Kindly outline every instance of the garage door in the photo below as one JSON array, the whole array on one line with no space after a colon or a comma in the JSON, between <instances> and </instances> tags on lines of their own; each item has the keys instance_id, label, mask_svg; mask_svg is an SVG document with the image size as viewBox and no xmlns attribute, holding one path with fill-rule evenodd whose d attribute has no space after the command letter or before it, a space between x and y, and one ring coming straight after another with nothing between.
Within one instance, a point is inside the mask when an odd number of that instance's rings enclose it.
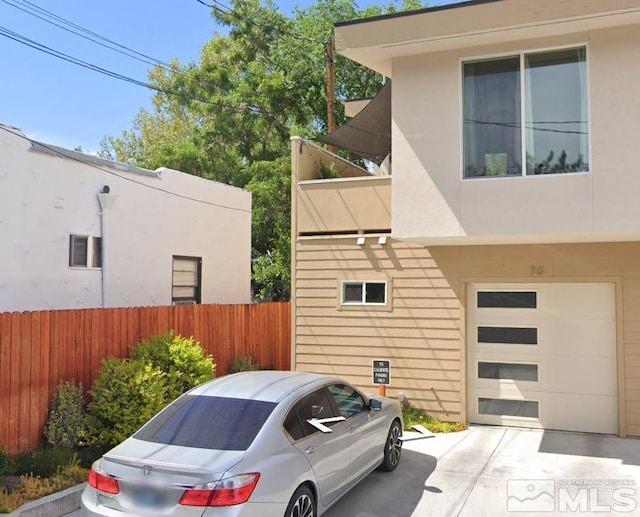
<instances>
[{"instance_id":1,"label":"garage door","mask_svg":"<svg viewBox=\"0 0 640 517\"><path fill-rule=\"evenodd\" d=\"M481 284L474 284L469 287L467 310L468 370L468 408L470 421L478 423L617 434L617 387L615 343L615 293L613 284Z\"/></svg>"}]
</instances>

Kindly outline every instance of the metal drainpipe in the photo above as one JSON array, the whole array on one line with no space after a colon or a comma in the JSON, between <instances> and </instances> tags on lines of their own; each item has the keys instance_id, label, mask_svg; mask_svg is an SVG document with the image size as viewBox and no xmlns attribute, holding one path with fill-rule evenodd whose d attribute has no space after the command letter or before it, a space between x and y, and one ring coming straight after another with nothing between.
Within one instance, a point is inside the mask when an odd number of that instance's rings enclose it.
<instances>
[{"instance_id":1,"label":"metal drainpipe","mask_svg":"<svg viewBox=\"0 0 640 517\"><path fill-rule=\"evenodd\" d=\"M100 204L101 210L100 214L101 218L102 252L102 307L106 309L109 305L109 244L108 215L109 209L118 197L110 193L110 188L106 184L98 195L98 199Z\"/></svg>"}]
</instances>

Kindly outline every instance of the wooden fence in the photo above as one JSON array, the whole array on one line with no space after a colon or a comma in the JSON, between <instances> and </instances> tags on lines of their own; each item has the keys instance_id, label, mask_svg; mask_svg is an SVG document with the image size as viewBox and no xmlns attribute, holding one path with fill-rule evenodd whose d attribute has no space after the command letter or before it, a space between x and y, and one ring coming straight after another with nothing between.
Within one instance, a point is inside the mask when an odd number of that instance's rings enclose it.
<instances>
[{"instance_id":1,"label":"wooden fence","mask_svg":"<svg viewBox=\"0 0 640 517\"><path fill-rule=\"evenodd\" d=\"M271 303L247 305L193 305L187 306L49 311L0 314L0 447L4 445L7 453L15 453L29 450L41 444L51 399L60 380L74 380L82 383L85 390L90 389L102 359L109 356L122 357L128 356L131 347L144 339L173 329L178 334L194 337L213 358L217 366L217 375L225 374L234 356L250 356L263 367L288 370L290 366L291 344L290 303Z\"/></svg>"}]
</instances>

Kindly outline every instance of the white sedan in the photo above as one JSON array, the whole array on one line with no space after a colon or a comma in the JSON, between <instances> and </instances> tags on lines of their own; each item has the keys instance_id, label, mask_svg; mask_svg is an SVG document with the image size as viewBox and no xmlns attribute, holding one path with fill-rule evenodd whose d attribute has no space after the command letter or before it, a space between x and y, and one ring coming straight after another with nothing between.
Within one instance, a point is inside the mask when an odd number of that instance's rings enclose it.
<instances>
[{"instance_id":1,"label":"white sedan","mask_svg":"<svg viewBox=\"0 0 640 517\"><path fill-rule=\"evenodd\" d=\"M391 471L397 467L401 456L402 415L398 402L381 397L369 398L340 378L297 372L257 371L225 376L201 385L174 401L131 437L107 453L93 465L87 487L82 496L82 515L87 516L141 516L280 517L315 517L321 515L351 488L376 468Z\"/></svg>"}]
</instances>

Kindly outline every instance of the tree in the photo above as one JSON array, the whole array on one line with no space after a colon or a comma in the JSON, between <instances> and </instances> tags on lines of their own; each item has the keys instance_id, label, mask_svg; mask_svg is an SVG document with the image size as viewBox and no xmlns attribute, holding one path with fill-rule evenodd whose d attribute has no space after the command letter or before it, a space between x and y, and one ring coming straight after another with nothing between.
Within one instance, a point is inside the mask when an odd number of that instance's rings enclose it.
<instances>
[{"instance_id":1,"label":"tree","mask_svg":"<svg viewBox=\"0 0 640 517\"><path fill-rule=\"evenodd\" d=\"M153 111L140 110L131 128L118 137L106 137L102 143L102 156L153 169L164 166L248 189L253 193L253 293L258 300L288 300L290 295L290 179L289 148L292 133L312 139L326 132L325 44L336 22L423 7L419 0L405 0L401 5L392 3L384 7L374 6L359 9L353 0L320 0L304 9L297 9L292 17L281 14L270 0L232 0L230 12L213 7L211 16L230 31L225 35L218 34L202 48L199 64L182 66L174 60L169 68L158 66L150 72L150 82L164 91L155 94ZM336 92L338 99L363 98L375 95L384 82L380 75L338 55L336 62ZM346 122L342 104L338 103L338 124Z\"/></svg>"}]
</instances>

